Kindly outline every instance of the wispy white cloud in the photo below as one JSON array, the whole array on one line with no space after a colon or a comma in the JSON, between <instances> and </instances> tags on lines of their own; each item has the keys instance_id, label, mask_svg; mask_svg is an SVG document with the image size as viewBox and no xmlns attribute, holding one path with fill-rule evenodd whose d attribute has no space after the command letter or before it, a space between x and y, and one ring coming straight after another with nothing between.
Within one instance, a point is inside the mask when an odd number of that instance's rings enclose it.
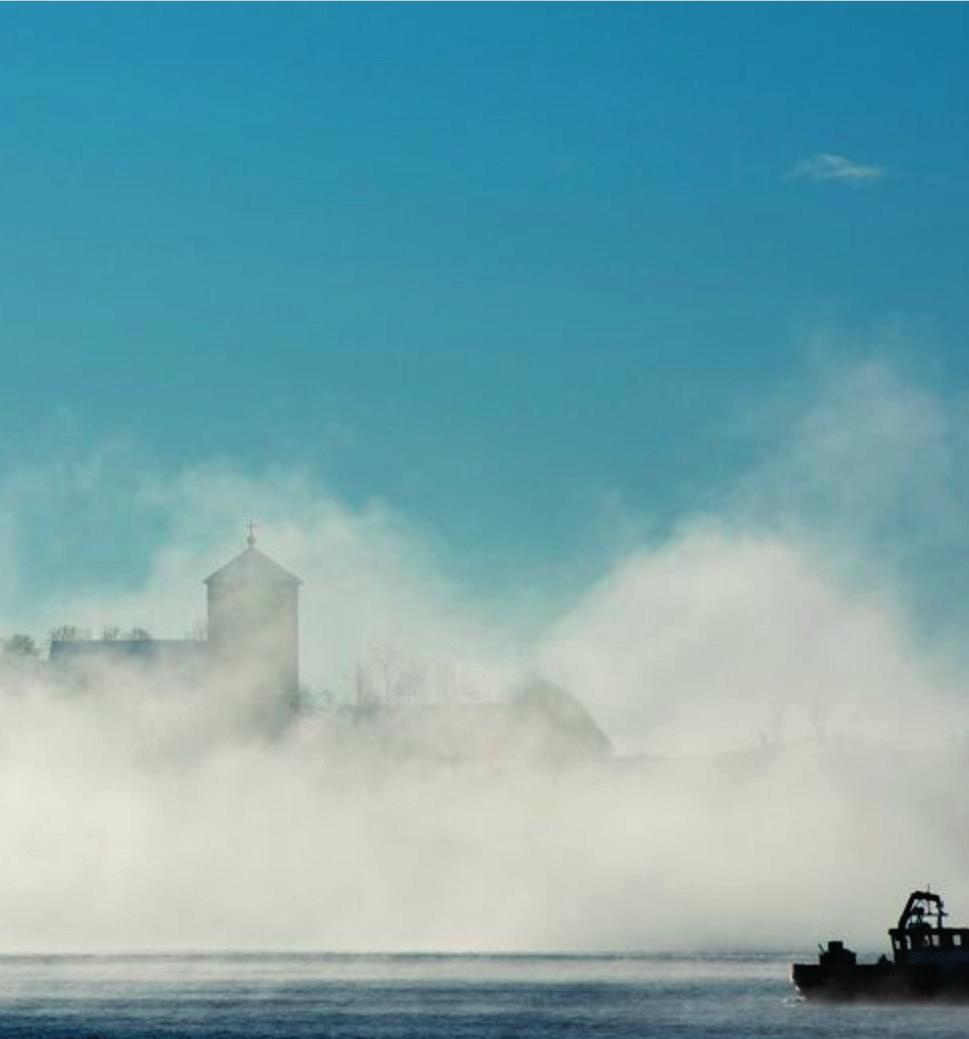
<instances>
[{"instance_id":1,"label":"wispy white cloud","mask_svg":"<svg viewBox=\"0 0 969 1039\"><path fill-rule=\"evenodd\" d=\"M818 182L834 182L854 187L870 186L884 179L887 175L887 170L883 167L863 164L840 155L828 153L818 153L797 163L788 171L785 180L806 180Z\"/></svg>"}]
</instances>

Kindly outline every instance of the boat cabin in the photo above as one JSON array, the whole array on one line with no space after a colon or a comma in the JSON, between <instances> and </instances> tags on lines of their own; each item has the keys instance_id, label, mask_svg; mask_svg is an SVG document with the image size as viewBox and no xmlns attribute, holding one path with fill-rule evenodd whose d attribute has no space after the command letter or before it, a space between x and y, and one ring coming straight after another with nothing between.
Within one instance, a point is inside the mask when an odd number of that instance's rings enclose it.
<instances>
[{"instance_id":1,"label":"boat cabin","mask_svg":"<svg viewBox=\"0 0 969 1039\"><path fill-rule=\"evenodd\" d=\"M957 961L969 963L969 928L952 928L944 926L943 921L947 914L940 896L928 891L915 891L910 895L896 927L888 930L896 964L928 962ZM936 919L934 925L930 922L932 918Z\"/></svg>"}]
</instances>

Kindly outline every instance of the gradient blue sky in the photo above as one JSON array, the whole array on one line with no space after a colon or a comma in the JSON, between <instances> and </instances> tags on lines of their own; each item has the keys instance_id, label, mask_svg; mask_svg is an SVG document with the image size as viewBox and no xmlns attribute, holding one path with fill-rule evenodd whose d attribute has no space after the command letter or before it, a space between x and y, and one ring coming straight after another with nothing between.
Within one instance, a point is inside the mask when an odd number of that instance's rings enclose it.
<instances>
[{"instance_id":1,"label":"gradient blue sky","mask_svg":"<svg viewBox=\"0 0 969 1039\"><path fill-rule=\"evenodd\" d=\"M674 7L571 5L284 6L222 5L4 6L0 11L0 457L4 463L125 438L164 472L215 458L251 470L300 463L352 504L378 495L435 531L473 573L556 566L583 547L613 501L663 526L708 501L765 448L761 437L738 433L738 417L798 382L815 335L862 354L890 328L925 379L951 391L968 390L969 160L969 8L963 5ZM133 559L140 540L124 510L84 538L91 560ZM41 524L46 539L70 518L58 515Z\"/></svg>"}]
</instances>

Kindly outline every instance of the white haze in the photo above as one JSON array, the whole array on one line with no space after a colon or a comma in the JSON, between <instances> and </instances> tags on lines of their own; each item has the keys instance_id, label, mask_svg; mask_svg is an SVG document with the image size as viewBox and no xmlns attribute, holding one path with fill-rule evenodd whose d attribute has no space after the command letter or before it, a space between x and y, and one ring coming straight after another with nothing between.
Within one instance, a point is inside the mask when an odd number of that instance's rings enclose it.
<instances>
[{"instance_id":1,"label":"white haze","mask_svg":"<svg viewBox=\"0 0 969 1039\"><path fill-rule=\"evenodd\" d=\"M946 402L901 383L884 365L821 376L778 447L710 513L685 519L672 536L613 558L594 584L536 621L449 581L432 539L385 505L347 506L298 473L253 477L215 467L139 484L136 492L167 512L171 528L140 585L123 593L97 586L19 608L6 597L6 631L58 625L147 624L156 635L180 637L203 613L200 579L240 549L239 521L256 512L262 547L303 578L303 671L312 691L350 698L356 666L378 647L392 645L422 662L429 676L445 668L456 696L498 697L525 675L540 674L576 693L610 735L622 760L563 768L483 761L457 765L392 760L325 741L310 724L275 742L245 731L238 690L228 676L188 695L153 686L144 675L116 669L87 696L66 695L39 676L11 683L0 698L0 824L5 855L0 914L6 950L255 948L491 950L809 947L830 933L875 947L911 887L930 882L949 896L954 915L969 919L969 847L965 839L967 692L957 657L916 635L905 592L905 537L929 544L937 517L944 543L956 544L949 434L957 421ZM920 497L918 529L890 533L892 514L915 481ZM15 524L25 477L7 480L7 527ZM37 468L26 485L43 490L46 474ZM18 563L8 530L2 551Z\"/></svg>"}]
</instances>

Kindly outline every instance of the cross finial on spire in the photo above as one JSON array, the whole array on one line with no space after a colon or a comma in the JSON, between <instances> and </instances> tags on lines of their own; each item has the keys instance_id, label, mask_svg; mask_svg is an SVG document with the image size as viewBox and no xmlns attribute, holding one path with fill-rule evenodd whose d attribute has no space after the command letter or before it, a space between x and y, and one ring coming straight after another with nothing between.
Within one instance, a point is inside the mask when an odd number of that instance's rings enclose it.
<instances>
[{"instance_id":1,"label":"cross finial on spire","mask_svg":"<svg viewBox=\"0 0 969 1039\"><path fill-rule=\"evenodd\" d=\"M250 548L254 546L256 541L255 532L255 524L250 520L248 527L247 543Z\"/></svg>"}]
</instances>

